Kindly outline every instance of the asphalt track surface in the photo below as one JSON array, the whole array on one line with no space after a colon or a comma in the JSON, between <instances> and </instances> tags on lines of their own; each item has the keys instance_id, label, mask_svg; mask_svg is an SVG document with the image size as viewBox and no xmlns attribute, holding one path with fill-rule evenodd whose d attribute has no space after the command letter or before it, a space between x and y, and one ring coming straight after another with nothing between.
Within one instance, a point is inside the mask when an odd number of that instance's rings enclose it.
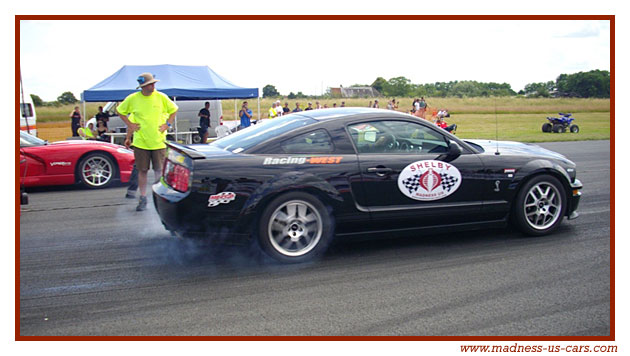
<instances>
[{"instance_id":1,"label":"asphalt track surface","mask_svg":"<svg viewBox=\"0 0 630 356\"><path fill-rule=\"evenodd\" d=\"M562 153L578 164L578 177L584 185L578 220L564 221L558 233L542 238L526 238L514 230L488 230L441 235L398 237L383 236L377 240L336 243L320 261L308 265L284 266L234 246L203 246L171 237L163 228L151 204L146 212L135 212L135 201L124 199L125 186L95 191L72 187L30 191L30 204L22 207L20 215L19 333L23 336L62 335L84 336L213 335L342 335L346 336L381 335L427 336L436 335L578 336L609 335L611 329L609 140L565 143L545 143L540 145Z\"/></svg>"}]
</instances>

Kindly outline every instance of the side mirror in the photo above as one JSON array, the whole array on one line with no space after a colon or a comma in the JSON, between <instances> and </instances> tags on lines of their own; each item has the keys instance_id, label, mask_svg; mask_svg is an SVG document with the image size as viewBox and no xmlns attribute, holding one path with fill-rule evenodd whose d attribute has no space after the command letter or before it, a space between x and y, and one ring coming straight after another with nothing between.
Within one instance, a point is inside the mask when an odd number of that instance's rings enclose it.
<instances>
[{"instance_id":1,"label":"side mirror","mask_svg":"<svg viewBox=\"0 0 630 356\"><path fill-rule=\"evenodd\" d=\"M448 149L447 153L441 155L436 158L436 159L441 161L450 162L454 160L459 157L462 153L462 149L460 145L453 141L449 141L448 145Z\"/></svg>"},{"instance_id":2,"label":"side mirror","mask_svg":"<svg viewBox=\"0 0 630 356\"><path fill-rule=\"evenodd\" d=\"M449 156L455 156L455 158L461 155L462 153L462 149L460 145L453 141L450 141L449 144L449 150L448 152Z\"/></svg>"}]
</instances>

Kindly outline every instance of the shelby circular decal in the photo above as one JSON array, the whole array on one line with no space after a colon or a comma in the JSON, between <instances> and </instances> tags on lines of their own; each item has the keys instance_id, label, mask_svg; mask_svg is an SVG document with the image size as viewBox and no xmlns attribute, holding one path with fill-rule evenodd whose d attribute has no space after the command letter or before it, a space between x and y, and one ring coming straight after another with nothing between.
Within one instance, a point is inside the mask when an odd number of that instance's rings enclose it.
<instances>
[{"instance_id":1,"label":"shelby circular decal","mask_svg":"<svg viewBox=\"0 0 630 356\"><path fill-rule=\"evenodd\" d=\"M416 200L427 201L438 200L446 197L453 193L459 188L462 179L461 174L455 166L441 161L431 160L415 161L403 169L398 178L398 186L400 191L405 195Z\"/></svg>"}]
</instances>

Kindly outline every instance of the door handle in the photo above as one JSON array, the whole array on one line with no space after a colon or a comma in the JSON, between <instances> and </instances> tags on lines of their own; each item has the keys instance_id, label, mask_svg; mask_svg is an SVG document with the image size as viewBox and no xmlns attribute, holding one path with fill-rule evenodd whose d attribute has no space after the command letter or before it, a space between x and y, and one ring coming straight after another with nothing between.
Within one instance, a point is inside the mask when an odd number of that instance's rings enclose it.
<instances>
[{"instance_id":1,"label":"door handle","mask_svg":"<svg viewBox=\"0 0 630 356\"><path fill-rule=\"evenodd\" d=\"M381 176L381 177L386 175L387 174L392 172L392 170L393 169L381 166L380 166L376 167L372 167L367 169L367 172L370 173L376 173L376 175Z\"/></svg>"}]
</instances>

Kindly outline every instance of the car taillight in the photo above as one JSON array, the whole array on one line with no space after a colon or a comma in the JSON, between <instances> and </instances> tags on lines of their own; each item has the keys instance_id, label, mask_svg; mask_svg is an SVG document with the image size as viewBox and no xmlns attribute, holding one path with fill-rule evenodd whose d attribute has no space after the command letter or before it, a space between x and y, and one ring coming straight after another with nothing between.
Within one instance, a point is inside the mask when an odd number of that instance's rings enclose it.
<instances>
[{"instance_id":1,"label":"car taillight","mask_svg":"<svg viewBox=\"0 0 630 356\"><path fill-rule=\"evenodd\" d=\"M174 189L181 192L185 192L188 190L189 186L190 170L183 166L174 163L169 160L166 160L166 164L164 168L163 177L166 183Z\"/></svg>"}]
</instances>

